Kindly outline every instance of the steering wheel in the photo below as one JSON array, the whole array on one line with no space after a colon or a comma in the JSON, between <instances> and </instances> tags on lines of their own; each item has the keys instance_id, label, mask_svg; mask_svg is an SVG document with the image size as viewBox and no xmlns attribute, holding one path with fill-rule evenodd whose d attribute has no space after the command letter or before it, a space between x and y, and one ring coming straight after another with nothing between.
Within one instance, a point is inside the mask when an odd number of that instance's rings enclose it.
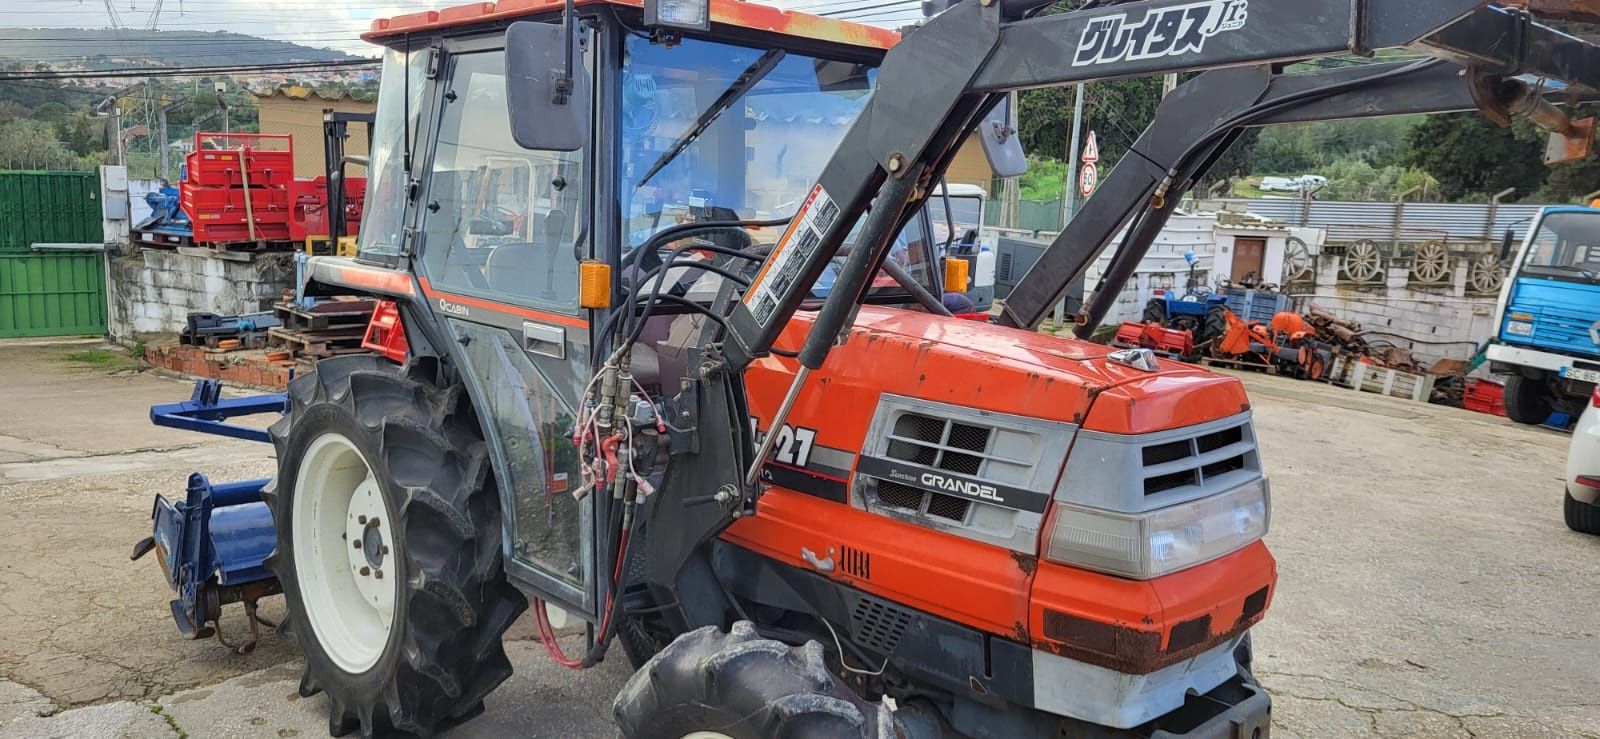
<instances>
[{"instance_id":1,"label":"steering wheel","mask_svg":"<svg viewBox=\"0 0 1600 739\"><path fill-rule=\"evenodd\" d=\"M695 239L718 246L743 252L748 251L753 247L753 238L745 228L726 226L710 228L687 235L684 239ZM677 242L669 242L661 245L658 249L647 251L639 256L639 268L646 272L654 271L664 265L664 255L681 244L682 238ZM724 235L725 239L707 238Z\"/></svg>"}]
</instances>

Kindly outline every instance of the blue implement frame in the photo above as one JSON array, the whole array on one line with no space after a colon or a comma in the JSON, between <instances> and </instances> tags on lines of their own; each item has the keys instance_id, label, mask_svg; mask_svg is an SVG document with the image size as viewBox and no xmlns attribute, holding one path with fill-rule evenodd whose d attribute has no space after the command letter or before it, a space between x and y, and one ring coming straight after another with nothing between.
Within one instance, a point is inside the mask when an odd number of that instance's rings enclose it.
<instances>
[{"instance_id":1,"label":"blue implement frame","mask_svg":"<svg viewBox=\"0 0 1600 739\"><path fill-rule=\"evenodd\" d=\"M189 639L216 638L238 653L253 651L262 621L256 614L257 599L282 591L265 561L276 548L274 521L260 493L271 478L212 484L203 473L190 474L184 498L174 501L158 493L151 512L152 535L135 544L131 560L155 550L166 579L176 596L169 605L180 632ZM192 397L186 401L151 406L150 419L155 425L262 443L270 441L265 429L228 423L231 418L268 413L281 414L286 408L287 396L281 393L222 399L220 381L213 379L197 380ZM243 602L250 627L250 639L237 645L224 640L217 626L223 604Z\"/></svg>"}]
</instances>

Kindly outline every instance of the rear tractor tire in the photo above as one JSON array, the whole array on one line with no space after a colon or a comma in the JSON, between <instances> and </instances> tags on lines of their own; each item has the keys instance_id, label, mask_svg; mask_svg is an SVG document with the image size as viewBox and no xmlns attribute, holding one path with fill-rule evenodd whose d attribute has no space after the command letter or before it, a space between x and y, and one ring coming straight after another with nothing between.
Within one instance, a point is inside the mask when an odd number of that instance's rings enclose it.
<instances>
[{"instance_id":1,"label":"rear tractor tire","mask_svg":"<svg viewBox=\"0 0 1600 739\"><path fill-rule=\"evenodd\" d=\"M1142 314L1142 321L1145 323L1155 323L1159 325L1165 325L1167 320L1166 304L1165 300L1158 298L1153 298L1147 302Z\"/></svg>"},{"instance_id":2,"label":"rear tractor tire","mask_svg":"<svg viewBox=\"0 0 1600 739\"><path fill-rule=\"evenodd\" d=\"M897 736L893 714L881 705L864 701L837 680L825 666L823 647L814 640L799 648L758 636L749 622L740 621L727 634L712 625L681 635L636 672L615 700L613 713L623 736L632 739L682 739L692 737L711 739L830 738L893 739Z\"/></svg>"},{"instance_id":3,"label":"rear tractor tire","mask_svg":"<svg viewBox=\"0 0 1600 739\"><path fill-rule=\"evenodd\" d=\"M501 638L528 602L506 579L501 565L502 526L497 490L475 414L461 387L436 387L423 367L400 369L377 357L352 356L327 359L289 384L289 411L269 430L279 459L277 476L263 493L276 523L277 549L267 561L281 582L289 610L280 630L293 636L305 656L300 695L327 693L330 733L339 736L358 730L362 736L428 735L481 713L484 698L512 673Z\"/></svg>"}]
</instances>

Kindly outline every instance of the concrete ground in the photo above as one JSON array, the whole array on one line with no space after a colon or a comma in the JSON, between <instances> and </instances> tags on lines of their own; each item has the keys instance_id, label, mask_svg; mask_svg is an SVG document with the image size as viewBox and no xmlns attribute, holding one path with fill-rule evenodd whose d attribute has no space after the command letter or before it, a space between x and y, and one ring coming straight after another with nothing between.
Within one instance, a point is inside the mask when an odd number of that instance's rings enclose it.
<instances>
[{"instance_id":1,"label":"concrete ground","mask_svg":"<svg viewBox=\"0 0 1600 739\"><path fill-rule=\"evenodd\" d=\"M1573 534L1560 521L1560 477L1567 437L1480 415L1275 378L1246 375L1274 493L1271 546L1279 560L1281 584L1266 620L1255 632L1258 673L1273 695L1278 736L1600 736L1600 539ZM0 560L0 737L281 737L325 735L324 698L299 699L297 650L269 632L254 654L240 658L213 641L185 642L174 630L167 607L168 591L154 561L126 559L133 543L148 533L147 516L154 493L181 494L186 474L199 468L219 480L268 475L271 467L268 447L152 428L145 419L148 404L187 397L189 383L133 370L131 361L95 344L0 345L0 540L8 545ZM449 734L458 737L610 735L609 701L628 674L620 658L576 675L547 660L526 623L516 626L507 646L517 673L489 699L486 714ZM223 627L240 636L243 616L232 606ZM271 599L263 615L280 616L282 599Z\"/></svg>"}]
</instances>

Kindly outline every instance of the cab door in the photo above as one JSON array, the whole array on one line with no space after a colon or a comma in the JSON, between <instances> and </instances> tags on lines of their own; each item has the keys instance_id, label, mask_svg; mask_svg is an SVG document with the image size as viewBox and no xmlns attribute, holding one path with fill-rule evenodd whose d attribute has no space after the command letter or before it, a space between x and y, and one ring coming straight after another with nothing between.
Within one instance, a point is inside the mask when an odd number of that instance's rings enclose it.
<instances>
[{"instance_id":1,"label":"cab door","mask_svg":"<svg viewBox=\"0 0 1600 739\"><path fill-rule=\"evenodd\" d=\"M577 497L581 483L578 452L571 439L575 413L588 369L591 337L586 312L578 307L577 264L591 197L584 174L586 150L570 152L523 149L513 139L508 119L503 39L446 42L440 68L431 154L423 173L417 232L420 284L435 313L447 327L488 438L500 490L506 535L505 571L527 589L571 611L593 617L596 607L594 568L595 496Z\"/></svg>"}]
</instances>

